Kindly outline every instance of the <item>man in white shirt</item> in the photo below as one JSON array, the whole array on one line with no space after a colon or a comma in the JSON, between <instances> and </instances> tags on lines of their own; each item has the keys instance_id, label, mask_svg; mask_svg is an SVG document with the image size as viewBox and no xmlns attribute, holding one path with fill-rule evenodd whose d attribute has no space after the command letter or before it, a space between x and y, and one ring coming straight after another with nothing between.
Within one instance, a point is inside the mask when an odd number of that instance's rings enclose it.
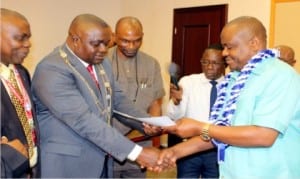
<instances>
[{"instance_id":1,"label":"man in white shirt","mask_svg":"<svg viewBox=\"0 0 300 179\"><path fill-rule=\"evenodd\" d=\"M212 83L216 82L218 83L223 80L226 65L222 55L222 46L218 44L216 45L212 45L205 49L200 62L202 67L203 73L184 76L179 82L179 91L172 83L170 90L170 101L167 107L167 115L173 119L177 120L183 117L188 117L204 121L208 121L209 117L210 109L214 102L211 102L211 97ZM177 165L177 178L217 178L219 174L217 162L217 153L215 149L198 153L178 160ZM174 135L168 139L173 139Z\"/></svg>"}]
</instances>

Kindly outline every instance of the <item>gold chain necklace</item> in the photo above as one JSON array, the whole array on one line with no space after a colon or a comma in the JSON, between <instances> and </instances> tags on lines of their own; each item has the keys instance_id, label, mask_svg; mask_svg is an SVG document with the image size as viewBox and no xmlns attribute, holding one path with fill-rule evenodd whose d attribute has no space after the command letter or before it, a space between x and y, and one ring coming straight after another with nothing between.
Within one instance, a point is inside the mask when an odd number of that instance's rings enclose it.
<instances>
[{"instance_id":1,"label":"gold chain necklace","mask_svg":"<svg viewBox=\"0 0 300 179\"><path fill-rule=\"evenodd\" d=\"M85 85L88 89L94 100L96 105L99 110L106 114L106 121L110 126L111 124L111 116L110 118L111 112L111 108L112 102L111 98L112 92L111 86L108 79L107 75L102 65L103 64L96 65L98 68L98 70L100 73L101 78L104 82L105 90L105 94L107 102L107 107L108 108L104 109L100 106L100 102L97 96L94 91L82 75L82 73L81 75L70 62L67 56L66 52L64 52L60 47L59 51L60 55L64 61L79 77L84 83Z\"/></svg>"}]
</instances>

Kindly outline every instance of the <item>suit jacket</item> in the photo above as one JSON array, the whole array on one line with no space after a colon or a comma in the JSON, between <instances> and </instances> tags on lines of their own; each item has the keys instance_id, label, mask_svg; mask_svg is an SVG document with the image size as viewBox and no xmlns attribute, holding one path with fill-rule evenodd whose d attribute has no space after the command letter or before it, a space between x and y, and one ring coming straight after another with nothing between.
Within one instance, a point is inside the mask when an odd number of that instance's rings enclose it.
<instances>
[{"instance_id":1,"label":"suit jacket","mask_svg":"<svg viewBox=\"0 0 300 179\"><path fill-rule=\"evenodd\" d=\"M6 136L9 141L15 139L19 139L23 144L27 144L26 137L14 106L11 101L10 97L4 85L1 80L1 136ZM29 160L16 150L8 145L2 144L1 147L1 177L23 177L27 175L30 171ZM21 65L15 65L21 77L22 82L31 100L30 83L30 77L28 71ZM39 136L39 132L33 103L32 104L33 108L32 114L33 112L33 117L35 124L35 128L37 137ZM40 177L39 165L39 161L34 169L33 177ZM39 138L37 138L37 147L39 144Z\"/></svg>"},{"instance_id":2,"label":"suit jacket","mask_svg":"<svg viewBox=\"0 0 300 179\"><path fill-rule=\"evenodd\" d=\"M80 177L84 178L91 177L95 178L100 176L104 167L104 162L105 158L108 154L118 160L124 161L135 145L107 123L104 111L107 105L107 101L103 95L104 85L101 76L97 73L100 86L100 92L99 90L84 66L77 58L64 44L62 47L58 47L38 64L32 80L32 86L34 98L37 108L37 117L39 122L41 134L41 153L42 177ZM102 63L107 75L112 88L112 110L116 110L140 117L148 115L133 108L132 102L127 99L114 80L111 67L109 62L106 58ZM142 130L141 123L134 121L126 120L127 124L131 124ZM95 93L101 105L101 109L97 107L94 99L91 90ZM69 65L65 62L60 53L60 48L66 55L70 63ZM110 176L112 176L112 166L109 166ZM91 88L87 87L86 82Z\"/></svg>"}]
</instances>

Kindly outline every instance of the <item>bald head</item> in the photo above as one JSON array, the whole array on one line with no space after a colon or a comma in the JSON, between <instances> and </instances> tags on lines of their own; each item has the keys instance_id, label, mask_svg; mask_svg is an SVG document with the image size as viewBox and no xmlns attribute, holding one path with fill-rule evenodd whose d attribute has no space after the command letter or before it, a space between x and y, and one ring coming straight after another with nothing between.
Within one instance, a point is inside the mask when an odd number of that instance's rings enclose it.
<instances>
[{"instance_id":1,"label":"bald head","mask_svg":"<svg viewBox=\"0 0 300 179\"><path fill-rule=\"evenodd\" d=\"M227 24L225 25L224 29L227 28L231 28L232 31L233 29L236 33L240 33L241 37L245 39L245 40L249 40L255 37L259 40L260 45L259 50L267 48L266 47L266 38L267 40L266 30L264 26L259 20L254 17L248 16L241 16L231 21Z\"/></svg>"},{"instance_id":2,"label":"bald head","mask_svg":"<svg viewBox=\"0 0 300 179\"><path fill-rule=\"evenodd\" d=\"M231 70L235 70L239 71L247 64L250 59L260 51L266 49L266 37L267 37L265 28L261 22L257 19L253 17L245 16L234 19L224 26L221 33L221 42L224 47L223 54L226 58L226 61L229 66Z\"/></svg>"},{"instance_id":3,"label":"bald head","mask_svg":"<svg viewBox=\"0 0 300 179\"><path fill-rule=\"evenodd\" d=\"M279 45L274 47L279 50L280 54L280 55L279 59L287 63L292 66L296 63L295 54L294 50L289 46L285 45Z\"/></svg>"},{"instance_id":4,"label":"bald head","mask_svg":"<svg viewBox=\"0 0 300 179\"><path fill-rule=\"evenodd\" d=\"M81 59L86 62L90 64L97 64L102 62L106 55L110 41L111 35L111 30L107 23L100 18L94 15L90 14L82 14L75 17L71 24L69 28L69 32L67 40L67 43L70 49Z\"/></svg>"},{"instance_id":5,"label":"bald head","mask_svg":"<svg viewBox=\"0 0 300 179\"><path fill-rule=\"evenodd\" d=\"M121 30L126 28L133 29L142 33L143 32L143 28L141 23L137 18L129 16L125 16L127 17L124 17L118 20L118 22L117 22L115 31L117 34L120 33Z\"/></svg>"},{"instance_id":6,"label":"bald head","mask_svg":"<svg viewBox=\"0 0 300 179\"><path fill-rule=\"evenodd\" d=\"M1 8L1 24L3 20L4 21L7 21L13 19L20 19L27 22L28 23L27 19L25 18L26 17L16 11L11 10L3 8Z\"/></svg>"},{"instance_id":7,"label":"bald head","mask_svg":"<svg viewBox=\"0 0 300 179\"><path fill-rule=\"evenodd\" d=\"M72 34L79 34L85 31L89 28L96 27L105 28L109 28L108 24L105 21L98 17L94 15L90 14L82 14L77 16L76 16L72 22L69 28L69 35Z\"/></svg>"},{"instance_id":8,"label":"bald head","mask_svg":"<svg viewBox=\"0 0 300 179\"><path fill-rule=\"evenodd\" d=\"M124 17L118 20L118 21L116 25L115 34L116 34L115 39L117 47L117 52L118 56L122 59L131 58L135 57L138 51L142 44L143 36L143 30L141 22L137 19L138 18L127 16L129 17Z\"/></svg>"},{"instance_id":9,"label":"bald head","mask_svg":"<svg viewBox=\"0 0 300 179\"><path fill-rule=\"evenodd\" d=\"M28 55L31 44L29 40L31 36L30 26L26 18L21 14L15 11L7 9L1 8L1 17L0 15L1 21L0 20L1 26L1 31L0 29L1 35L1 62L6 65L11 64L21 64L27 55Z\"/></svg>"}]
</instances>

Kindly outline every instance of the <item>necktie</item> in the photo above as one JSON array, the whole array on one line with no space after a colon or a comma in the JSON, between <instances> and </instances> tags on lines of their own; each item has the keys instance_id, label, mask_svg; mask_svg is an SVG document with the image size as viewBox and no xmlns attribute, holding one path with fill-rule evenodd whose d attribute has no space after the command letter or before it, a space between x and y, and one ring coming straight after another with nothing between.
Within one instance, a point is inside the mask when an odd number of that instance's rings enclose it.
<instances>
[{"instance_id":1,"label":"necktie","mask_svg":"<svg viewBox=\"0 0 300 179\"><path fill-rule=\"evenodd\" d=\"M12 102L16 109L17 113L18 116L23 128L26 138L28 145L29 157L30 159L33 155L33 149L34 145L33 138L33 134L27 118L25 110L20 100L22 99L18 99L15 94L12 93L11 98ZM17 84L17 82L14 74L12 70L11 70L9 78L9 80L16 93L18 93L19 97L21 97L23 100L24 102L24 98Z\"/></svg>"},{"instance_id":2,"label":"necktie","mask_svg":"<svg viewBox=\"0 0 300 179\"><path fill-rule=\"evenodd\" d=\"M93 65L91 64L90 63L87 67L87 69L91 76L93 80L99 89L100 89L99 84L96 78L96 76L93 70Z\"/></svg>"},{"instance_id":3,"label":"necktie","mask_svg":"<svg viewBox=\"0 0 300 179\"><path fill-rule=\"evenodd\" d=\"M210 81L210 82L212 85L210 96L210 111L211 111L213 104L214 104L217 97L217 87L216 89L217 82L214 80Z\"/></svg>"}]
</instances>

